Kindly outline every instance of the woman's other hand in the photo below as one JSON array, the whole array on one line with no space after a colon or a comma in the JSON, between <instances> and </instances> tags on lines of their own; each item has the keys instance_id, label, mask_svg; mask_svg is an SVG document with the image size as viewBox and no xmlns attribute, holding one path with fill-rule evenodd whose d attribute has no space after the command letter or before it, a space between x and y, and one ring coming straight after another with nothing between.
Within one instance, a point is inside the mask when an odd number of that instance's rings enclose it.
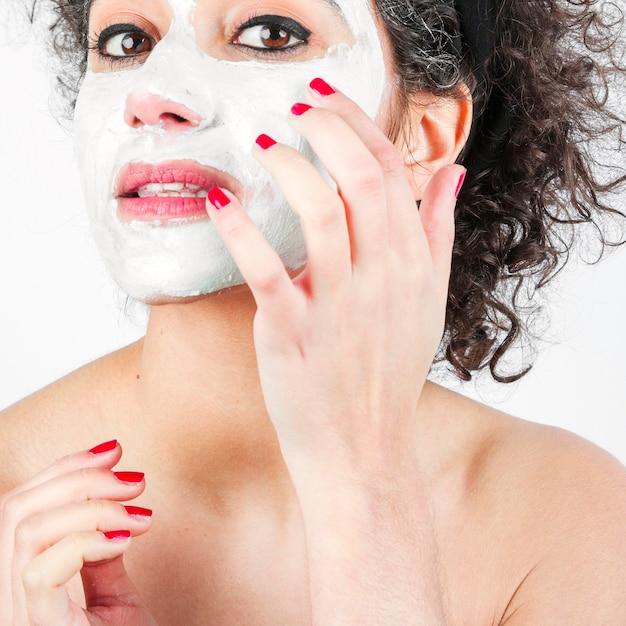
<instances>
[{"instance_id":1,"label":"woman's other hand","mask_svg":"<svg viewBox=\"0 0 626 626\"><path fill-rule=\"evenodd\" d=\"M151 626L155 624L140 599L124 568L122 555L130 546L132 537L148 532L151 524L151 510L120 504L138 497L145 489L143 474L136 472L112 472L122 455L121 447L114 440L91 449L67 456L50 466L25 484L5 494L0 501L0 624L8 626L52 625L56 626L105 625ZM86 610L72 600L68 592L68 584L79 572L82 578Z\"/></svg>"},{"instance_id":2,"label":"woman's other hand","mask_svg":"<svg viewBox=\"0 0 626 626\"><path fill-rule=\"evenodd\" d=\"M275 178L294 211L300 216L308 255L307 266L292 279L276 254L267 244L233 195L216 188L209 193L208 211L256 299L254 338L264 399L299 499L306 533L314 624L375 623L372 616L381 615L382 623L444 623L443 597L429 495L418 459L418 400L443 333L454 232L454 207L465 169L455 164L436 171L422 194L419 212L404 159L380 129L354 103L341 94L318 82L308 96L315 106L296 104L288 122L306 138L338 187L336 191L301 153L261 135L254 153Z\"/></svg>"}]
</instances>

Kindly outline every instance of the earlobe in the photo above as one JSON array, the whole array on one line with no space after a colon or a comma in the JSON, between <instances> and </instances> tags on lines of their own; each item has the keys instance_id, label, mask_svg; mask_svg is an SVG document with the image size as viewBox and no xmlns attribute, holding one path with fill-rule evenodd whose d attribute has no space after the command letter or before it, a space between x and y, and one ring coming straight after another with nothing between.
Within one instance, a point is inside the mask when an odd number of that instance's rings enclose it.
<instances>
[{"instance_id":1,"label":"earlobe","mask_svg":"<svg viewBox=\"0 0 626 626\"><path fill-rule=\"evenodd\" d=\"M416 200L421 199L422 193L432 175L442 167L454 163L464 147L470 132L472 120L472 102L469 91L465 89L464 94L454 98L431 97L425 102L422 94L411 106L405 128L401 149L404 158L408 176Z\"/></svg>"}]
</instances>

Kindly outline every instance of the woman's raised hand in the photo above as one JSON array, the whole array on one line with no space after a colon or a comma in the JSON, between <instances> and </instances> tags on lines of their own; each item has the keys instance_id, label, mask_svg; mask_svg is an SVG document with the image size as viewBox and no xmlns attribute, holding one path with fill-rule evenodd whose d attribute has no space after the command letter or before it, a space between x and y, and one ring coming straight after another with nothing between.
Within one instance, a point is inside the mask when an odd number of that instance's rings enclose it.
<instances>
[{"instance_id":1,"label":"woman's raised hand","mask_svg":"<svg viewBox=\"0 0 626 626\"><path fill-rule=\"evenodd\" d=\"M425 192L418 212L403 160L394 146L358 106L341 94L327 88L309 91L314 106L295 104L288 122L307 139L339 188L336 192L299 152L261 135L254 153L275 178L293 209L300 215L308 256L307 267L293 280L233 196L214 189L208 198L222 210L209 206L209 212L254 295L258 307L254 330L259 369L267 409L276 429L284 454L301 459L312 454L319 461L338 454L362 454L355 446L393 443L404 436L403 422L411 420L443 332L453 237L455 196L465 170L460 166L449 166L435 174Z\"/></svg>"},{"instance_id":2,"label":"woman's raised hand","mask_svg":"<svg viewBox=\"0 0 626 626\"><path fill-rule=\"evenodd\" d=\"M300 216L308 255L307 267L292 279L232 194L216 189L209 193L208 211L256 299L254 338L264 399L300 502L306 538L313 624L444 624L445 620L436 541L431 516L432 505L418 456L417 405L443 331L452 252L456 196L465 172L461 166L451 165L435 173L424 191L418 212L406 165L396 148L359 107L318 79L308 92L310 105L295 104L288 122L307 139L337 186L336 191L301 154L262 135L254 152L278 183L294 211Z\"/></svg>"},{"instance_id":3,"label":"woman's raised hand","mask_svg":"<svg viewBox=\"0 0 626 626\"><path fill-rule=\"evenodd\" d=\"M122 455L121 447L114 441L62 458L22 486L5 494L0 500L0 625L5 626L81 626L86 625L151 626L155 624L142 603L124 568L122 555L130 547L131 539L148 531L151 524L151 510L120 504L138 497L145 489L143 474L135 472L112 472ZM86 605L85 610L70 597L67 585L79 572L82 578Z\"/></svg>"},{"instance_id":4,"label":"woman's raised hand","mask_svg":"<svg viewBox=\"0 0 626 626\"><path fill-rule=\"evenodd\" d=\"M374 623L378 614L382 623L444 624L443 597L428 487L422 477L418 448L417 405L443 332L454 232L454 206L465 169L455 164L436 171L423 193L418 213L406 165L396 148L357 105L317 79L307 95L314 108L299 102L292 109L288 122L306 138L336 184L336 191L300 153L263 135L257 141L256 156L271 173L301 220L308 256L306 268L292 279L233 195L216 188L209 193L208 211L257 301L254 337L263 396L299 499L306 536L314 624Z\"/></svg>"}]
</instances>

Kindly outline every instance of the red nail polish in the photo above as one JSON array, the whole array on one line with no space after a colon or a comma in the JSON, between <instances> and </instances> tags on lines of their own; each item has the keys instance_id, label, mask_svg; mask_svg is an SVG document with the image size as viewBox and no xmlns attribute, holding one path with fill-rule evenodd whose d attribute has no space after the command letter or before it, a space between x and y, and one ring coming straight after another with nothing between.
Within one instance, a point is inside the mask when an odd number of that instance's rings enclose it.
<instances>
[{"instance_id":1,"label":"red nail polish","mask_svg":"<svg viewBox=\"0 0 626 626\"><path fill-rule=\"evenodd\" d=\"M215 208L219 210L230 204L231 200L226 195L219 187L214 187L209 190L208 195L208 199Z\"/></svg>"},{"instance_id":2,"label":"red nail polish","mask_svg":"<svg viewBox=\"0 0 626 626\"><path fill-rule=\"evenodd\" d=\"M256 140L256 144L260 146L264 151L276 144L276 141L272 139L272 138L265 134L260 134Z\"/></svg>"},{"instance_id":3,"label":"red nail polish","mask_svg":"<svg viewBox=\"0 0 626 626\"><path fill-rule=\"evenodd\" d=\"M127 505L125 507L127 514L131 516L144 517L150 518L153 514L153 510L145 508L136 506Z\"/></svg>"},{"instance_id":4,"label":"red nail polish","mask_svg":"<svg viewBox=\"0 0 626 626\"><path fill-rule=\"evenodd\" d=\"M138 472L114 472L114 474L119 481L127 483L140 483L144 478L144 473Z\"/></svg>"},{"instance_id":5,"label":"red nail polish","mask_svg":"<svg viewBox=\"0 0 626 626\"><path fill-rule=\"evenodd\" d=\"M118 443L116 439L108 441L98 445L90 449L89 452L95 455L103 454L111 451L116 448Z\"/></svg>"},{"instance_id":6,"label":"red nail polish","mask_svg":"<svg viewBox=\"0 0 626 626\"><path fill-rule=\"evenodd\" d=\"M113 531L108 531L103 533L106 538L111 541L116 541L125 540L130 538L131 534L129 530L117 530Z\"/></svg>"},{"instance_id":7,"label":"red nail polish","mask_svg":"<svg viewBox=\"0 0 626 626\"><path fill-rule=\"evenodd\" d=\"M457 199L460 192L464 182L467 172L468 171L464 170L459 179L455 192L455 196Z\"/></svg>"},{"instance_id":8,"label":"red nail polish","mask_svg":"<svg viewBox=\"0 0 626 626\"><path fill-rule=\"evenodd\" d=\"M337 92L327 83L323 79L319 78L316 78L311 81L309 87L318 94L322 96L328 96Z\"/></svg>"},{"instance_id":9,"label":"red nail polish","mask_svg":"<svg viewBox=\"0 0 626 626\"><path fill-rule=\"evenodd\" d=\"M312 108L310 105L302 103L297 103L293 105L291 109L291 113L296 116L300 116Z\"/></svg>"}]
</instances>

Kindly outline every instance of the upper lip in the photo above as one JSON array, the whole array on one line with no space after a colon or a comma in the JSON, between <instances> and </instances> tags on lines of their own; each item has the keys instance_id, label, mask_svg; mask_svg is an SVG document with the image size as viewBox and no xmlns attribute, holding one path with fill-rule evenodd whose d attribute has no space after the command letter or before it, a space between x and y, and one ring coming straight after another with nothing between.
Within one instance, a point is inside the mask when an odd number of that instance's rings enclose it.
<instances>
[{"instance_id":1,"label":"upper lip","mask_svg":"<svg viewBox=\"0 0 626 626\"><path fill-rule=\"evenodd\" d=\"M116 178L115 187L115 193L118 198L138 197L138 191L142 186L153 183L180 183L192 185L202 188L208 191L215 186L224 187L240 198L241 185L235 178L220 170L207 166L201 165L195 161L187 160L178 160L151 164L140 162L132 162L122 168Z\"/></svg>"}]
</instances>

